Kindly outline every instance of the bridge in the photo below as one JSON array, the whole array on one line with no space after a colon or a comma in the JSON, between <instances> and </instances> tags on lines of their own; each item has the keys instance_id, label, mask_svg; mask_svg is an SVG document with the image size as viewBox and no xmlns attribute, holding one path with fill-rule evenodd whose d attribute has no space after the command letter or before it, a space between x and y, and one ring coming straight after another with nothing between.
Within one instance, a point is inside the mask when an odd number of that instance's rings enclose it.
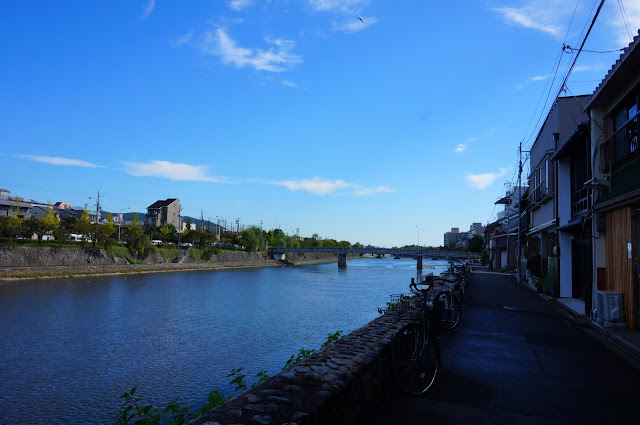
<instances>
[{"instance_id":1,"label":"bridge","mask_svg":"<svg viewBox=\"0 0 640 425\"><path fill-rule=\"evenodd\" d=\"M423 257L441 259L445 260L462 259L479 259L481 254L457 251L415 250L409 250L389 248L378 248L374 247L366 248L346 248L342 247L336 248L275 248L271 248L273 259L277 255L282 255L288 253L333 253L338 254L338 268L345 268L347 265L347 254L361 255L370 254L379 256L388 255L404 258L416 258L417 262L417 269L421 270Z\"/></svg>"}]
</instances>

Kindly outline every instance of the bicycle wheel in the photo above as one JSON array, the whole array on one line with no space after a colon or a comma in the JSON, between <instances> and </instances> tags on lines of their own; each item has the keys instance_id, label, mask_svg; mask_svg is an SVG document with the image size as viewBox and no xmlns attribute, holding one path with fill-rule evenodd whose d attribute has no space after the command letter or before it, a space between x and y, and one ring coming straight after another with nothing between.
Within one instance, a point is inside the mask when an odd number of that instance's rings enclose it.
<instances>
[{"instance_id":1,"label":"bicycle wheel","mask_svg":"<svg viewBox=\"0 0 640 425\"><path fill-rule=\"evenodd\" d=\"M433 302L434 306L434 313L440 327L446 330L452 330L458 325L461 317L461 306L459 302L453 298L452 292L448 291L442 291L436 295Z\"/></svg>"},{"instance_id":2,"label":"bicycle wheel","mask_svg":"<svg viewBox=\"0 0 640 425\"><path fill-rule=\"evenodd\" d=\"M392 368L392 373L396 382L402 391L412 395L417 395L425 392L434 384L440 365L440 356L439 347L435 336L421 325L417 324L411 324L402 328L396 335L393 341L391 358Z\"/></svg>"}]
</instances>

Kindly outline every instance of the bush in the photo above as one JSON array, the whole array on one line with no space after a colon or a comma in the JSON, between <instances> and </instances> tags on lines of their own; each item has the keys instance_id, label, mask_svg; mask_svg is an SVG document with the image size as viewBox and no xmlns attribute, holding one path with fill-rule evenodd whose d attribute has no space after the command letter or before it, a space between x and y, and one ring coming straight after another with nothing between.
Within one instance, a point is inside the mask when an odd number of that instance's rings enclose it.
<instances>
[{"instance_id":1,"label":"bush","mask_svg":"<svg viewBox=\"0 0 640 425\"><path fill-rule=\"evenodd\" d=\"M133 258L130 251L127 247L123 246L112 246L108 248L107 253L110 258L115 261L115 258L126 258L129 262L133 263Z\"/></svg>"}]
</instances>

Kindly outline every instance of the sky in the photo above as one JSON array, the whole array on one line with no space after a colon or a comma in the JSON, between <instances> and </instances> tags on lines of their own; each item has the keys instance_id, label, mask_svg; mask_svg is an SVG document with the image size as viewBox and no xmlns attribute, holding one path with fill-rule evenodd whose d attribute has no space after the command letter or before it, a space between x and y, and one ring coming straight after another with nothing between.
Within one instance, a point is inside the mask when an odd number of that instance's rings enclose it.
<instances>
[{"instance_id":1,"label":"sky","mask_svg":"<svg viewBox=\"0 0 640 425\"><path fill-rule=\"evenodd\" d=\"M416 244L438 246L452 227L468 230L472 222L492 222L499 209L493 204L517 178L518 143L530 148L555 96L590 95L640 28L639 0L611 0L606 2L564 87L560 90L600 1L591 0L462 0L454 2L414 0L195 0L183 2L163 0L7 1L0 2L0 31L2 59L0 75L0 187L22 198L93 206L99 191L103 211L143 211L158 199L179 198L183 215L281 229L286 232L388 247Z\"/></svg>"}]
</instances>

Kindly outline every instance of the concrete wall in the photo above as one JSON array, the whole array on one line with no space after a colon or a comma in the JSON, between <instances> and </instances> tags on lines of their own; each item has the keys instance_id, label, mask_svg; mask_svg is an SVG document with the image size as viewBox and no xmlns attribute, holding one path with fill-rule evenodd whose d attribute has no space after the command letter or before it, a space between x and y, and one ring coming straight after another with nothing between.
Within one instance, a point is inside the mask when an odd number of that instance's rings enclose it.
<instances>
[{"instance_id":1,"label":"concrete wall","mask_svg":"<svg viewBox=\"0 0 640 425\"><path fill-rule=\"evenodd\" d=\"M279 424L339 425L366 424L369 412L392 390L392 378L390 370L391 341L401 326L385 314L339 340L328 347L288 369L275 375L256 387L241 394L219 407L190 422L191 425L258 424Z\"/></svg>"},{"instance_id":2,"label":"concrete wall","mask_svg":"<svg viewBox=\"0 0 640 425\"><path fill-rule=\"evenodd\" d=\"M104 265L125 264L124 260L119 258L113 259L103 249L83 248L16 247L12 248L6 247L0 247L0 267L41 267L86 265L88 255L92 260L92 265ZM270 261L265 253L257 252L231 251L223 251L216 255L212 256L211 260L205 263L210 264L241 264L246 265L250 263L258 266ZM326 253L317 253L313 254L290 254L290 262L295 265L322 263L337 261L337 255ZM140 259L143 264L153 264L166 263L160 252L150 254ZM187 254L181 264L190 264L197 263Z\"/></svg>"}]
</instances>

